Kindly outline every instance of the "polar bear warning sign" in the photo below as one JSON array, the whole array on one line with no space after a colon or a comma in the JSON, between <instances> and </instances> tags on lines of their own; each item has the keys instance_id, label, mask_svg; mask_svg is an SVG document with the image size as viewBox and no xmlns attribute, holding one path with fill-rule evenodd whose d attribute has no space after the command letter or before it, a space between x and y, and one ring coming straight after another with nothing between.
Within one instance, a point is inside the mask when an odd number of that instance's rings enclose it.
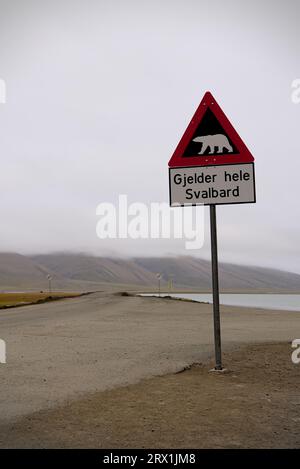
<instances>
[{"instance_id":1,"label":"polar bear warning sign","mask_svg":"<svg viewBox=\"0 0 300 469\"><path fill-rule=\"evenodd\" d=\"M206 92L172 156L169 162L169 167L203 166L227 164L248 163L254 162L254 158L210 92Z\"/></svg>"},{"instance_id":2,"label":"polar bear warning sign","mask_svg":"<svg viewBox=\"0 0 300 469\"><path fill-rule=\"evenodd\" d=\"M215 371L222 371L221 334L219 299L216 205L225 204L250 203L256 202L255 189L254 158L210 92L206 92L169 162L169 191L171 207L176 207L196 205L210 205L210 221L212 272L214 333L215 351Z\"/></svg>"},{"instance_id":3,"label":"polar bear warning sign","mask_svg":"<svg viewBox=\"0 0 300 469\"><path fill-rule=\"evenodd\" d=\"M170 202L170 206L195 205L211 205L222 204L251 203L255 202L254 158L210 92L206 92L201 102L169 162Z\"/></svg>"}]
</instances>

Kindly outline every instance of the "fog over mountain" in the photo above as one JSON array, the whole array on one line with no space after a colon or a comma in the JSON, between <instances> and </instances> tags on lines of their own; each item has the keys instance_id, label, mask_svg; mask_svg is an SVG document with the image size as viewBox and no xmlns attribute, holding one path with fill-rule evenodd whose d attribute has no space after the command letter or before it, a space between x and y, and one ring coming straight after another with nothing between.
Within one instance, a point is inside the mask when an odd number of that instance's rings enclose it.
<instances>
[{"instance_id":1,"label":"fog over mountain","mask_svg":"<svg viewBox=\"0 0 300 469\"><path fill-rule=\"evenodd\" d=\"M68 250L109 257L156 257L187 255L209 258L209 219L207 209L204 220L205 240L202 249L189 253L181 239L99 239L96 235L96 207L103 202L113 203L117 207L119 194L127 194L129 203L168 202L168 161L206 90L210 90L256 159L257 204L221 207L217 209L220 261L266 266L300 272L299 173L300 141L299 137L300 103L292 99L294 80L300 77L300 3L296 0L287 2L272 0L244 2L236 0L206 2L194 0L174 0L143 2L136 0L103 2L99 1L57 0L46 2L35 0L2 0L0 20L0 79L6 81L6 104L0 104L1 202L0 248L2 252L18 252L24 255Z\"/></svg>"},{"instance_id":2,"label":"fog over mountain","mask_svg":"<svg viewBox=\"0 0 300 469\"><path fill-rule=\"evenodd\" d=\"M52 276L52 289L65 290L95 291L108 286L117 289L138 288L157 289L156 273L162 273L161 287L168 291L171 278L175 288L195 289L209 291L211 287L211 265L208 261L190 257L135 258L129 259L97 257L81 254L70 254L60 253L45 255L37 255L29 257L13 253L1 253L0 258L0 290L19 290L23 289L40 290L48 290L47 274ZM258 267L241 266L220 263L220 290L245 291L300 291L300 275L277 270Z\"/></svg>"}]
</instances>

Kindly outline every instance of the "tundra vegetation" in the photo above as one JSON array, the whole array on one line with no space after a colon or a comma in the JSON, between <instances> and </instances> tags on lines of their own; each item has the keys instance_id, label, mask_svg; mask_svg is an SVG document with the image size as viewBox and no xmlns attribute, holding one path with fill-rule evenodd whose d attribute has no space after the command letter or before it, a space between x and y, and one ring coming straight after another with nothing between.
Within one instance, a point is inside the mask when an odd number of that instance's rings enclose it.
<instances>
[{"instance_id":1,"label":"tundra vegetation","mask_svg":"<svg viewBox=\"0 0 300 469\"><path fill-rule=\"evenodd\" d=\"M80 293L68 292L52 292L51 294L47 291L45 292L18 292L4 293L0 293L0 309L9 307L18 306L29 304L40 303L60 299L73 297L80 296Z\"/></svg>"}]
</instances>

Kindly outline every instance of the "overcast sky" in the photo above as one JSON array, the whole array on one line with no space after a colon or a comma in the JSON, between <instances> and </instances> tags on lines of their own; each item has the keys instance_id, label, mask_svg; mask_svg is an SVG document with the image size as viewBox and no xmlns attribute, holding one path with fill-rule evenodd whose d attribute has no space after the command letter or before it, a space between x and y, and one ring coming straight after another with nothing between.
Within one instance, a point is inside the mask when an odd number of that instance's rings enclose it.
<instances>
[{"instance_id":1,"label":"overcast sky","mask_svg":"<svg viewBox=\"0 0 300 469\"><path fill-rule=\"evenodd\" d=\"M63 250L91 252L95 254L136 255L190 254L209 257L209 220L207 208L205 215L205 244L199 251L186 251L182 240L100 240L96 235L96 206L102 202L116 202L119 194L127 194L129 202L168 202L168 161L205 91L211 91L253 154L256 160L257 204L222 206L217 209L220 260L271 266L300 273L299 241L300 237L299 183L300 157L300 105L291 102L292 81L300 76L300 4L297 0L281 1L224 1L174 0L156 1L0 0L0 76L7 84L6 104L0 104L1 199L0 206L0 250L27 253Z\"/></svg>"}]
</instances>

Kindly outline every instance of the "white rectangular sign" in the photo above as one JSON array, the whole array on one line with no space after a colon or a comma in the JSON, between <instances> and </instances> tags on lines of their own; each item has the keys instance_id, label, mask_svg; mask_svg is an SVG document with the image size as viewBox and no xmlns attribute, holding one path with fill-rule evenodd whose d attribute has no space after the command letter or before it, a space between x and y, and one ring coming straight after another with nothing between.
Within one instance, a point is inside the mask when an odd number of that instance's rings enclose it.
<instances>
[{"instance_id":1,"label":"white rectangular sign","mask_svg":"<svg viewBox=\"0 0 300 469\"><path fill-rule=\"evenodd\" d=\"M239 164L193 167L169 168L169 179L170 201L170 206L195 205L229 204L244 203L252 203L256 201L255 192L255 186L254 163Z\"/></svg>"}]
</instances>

